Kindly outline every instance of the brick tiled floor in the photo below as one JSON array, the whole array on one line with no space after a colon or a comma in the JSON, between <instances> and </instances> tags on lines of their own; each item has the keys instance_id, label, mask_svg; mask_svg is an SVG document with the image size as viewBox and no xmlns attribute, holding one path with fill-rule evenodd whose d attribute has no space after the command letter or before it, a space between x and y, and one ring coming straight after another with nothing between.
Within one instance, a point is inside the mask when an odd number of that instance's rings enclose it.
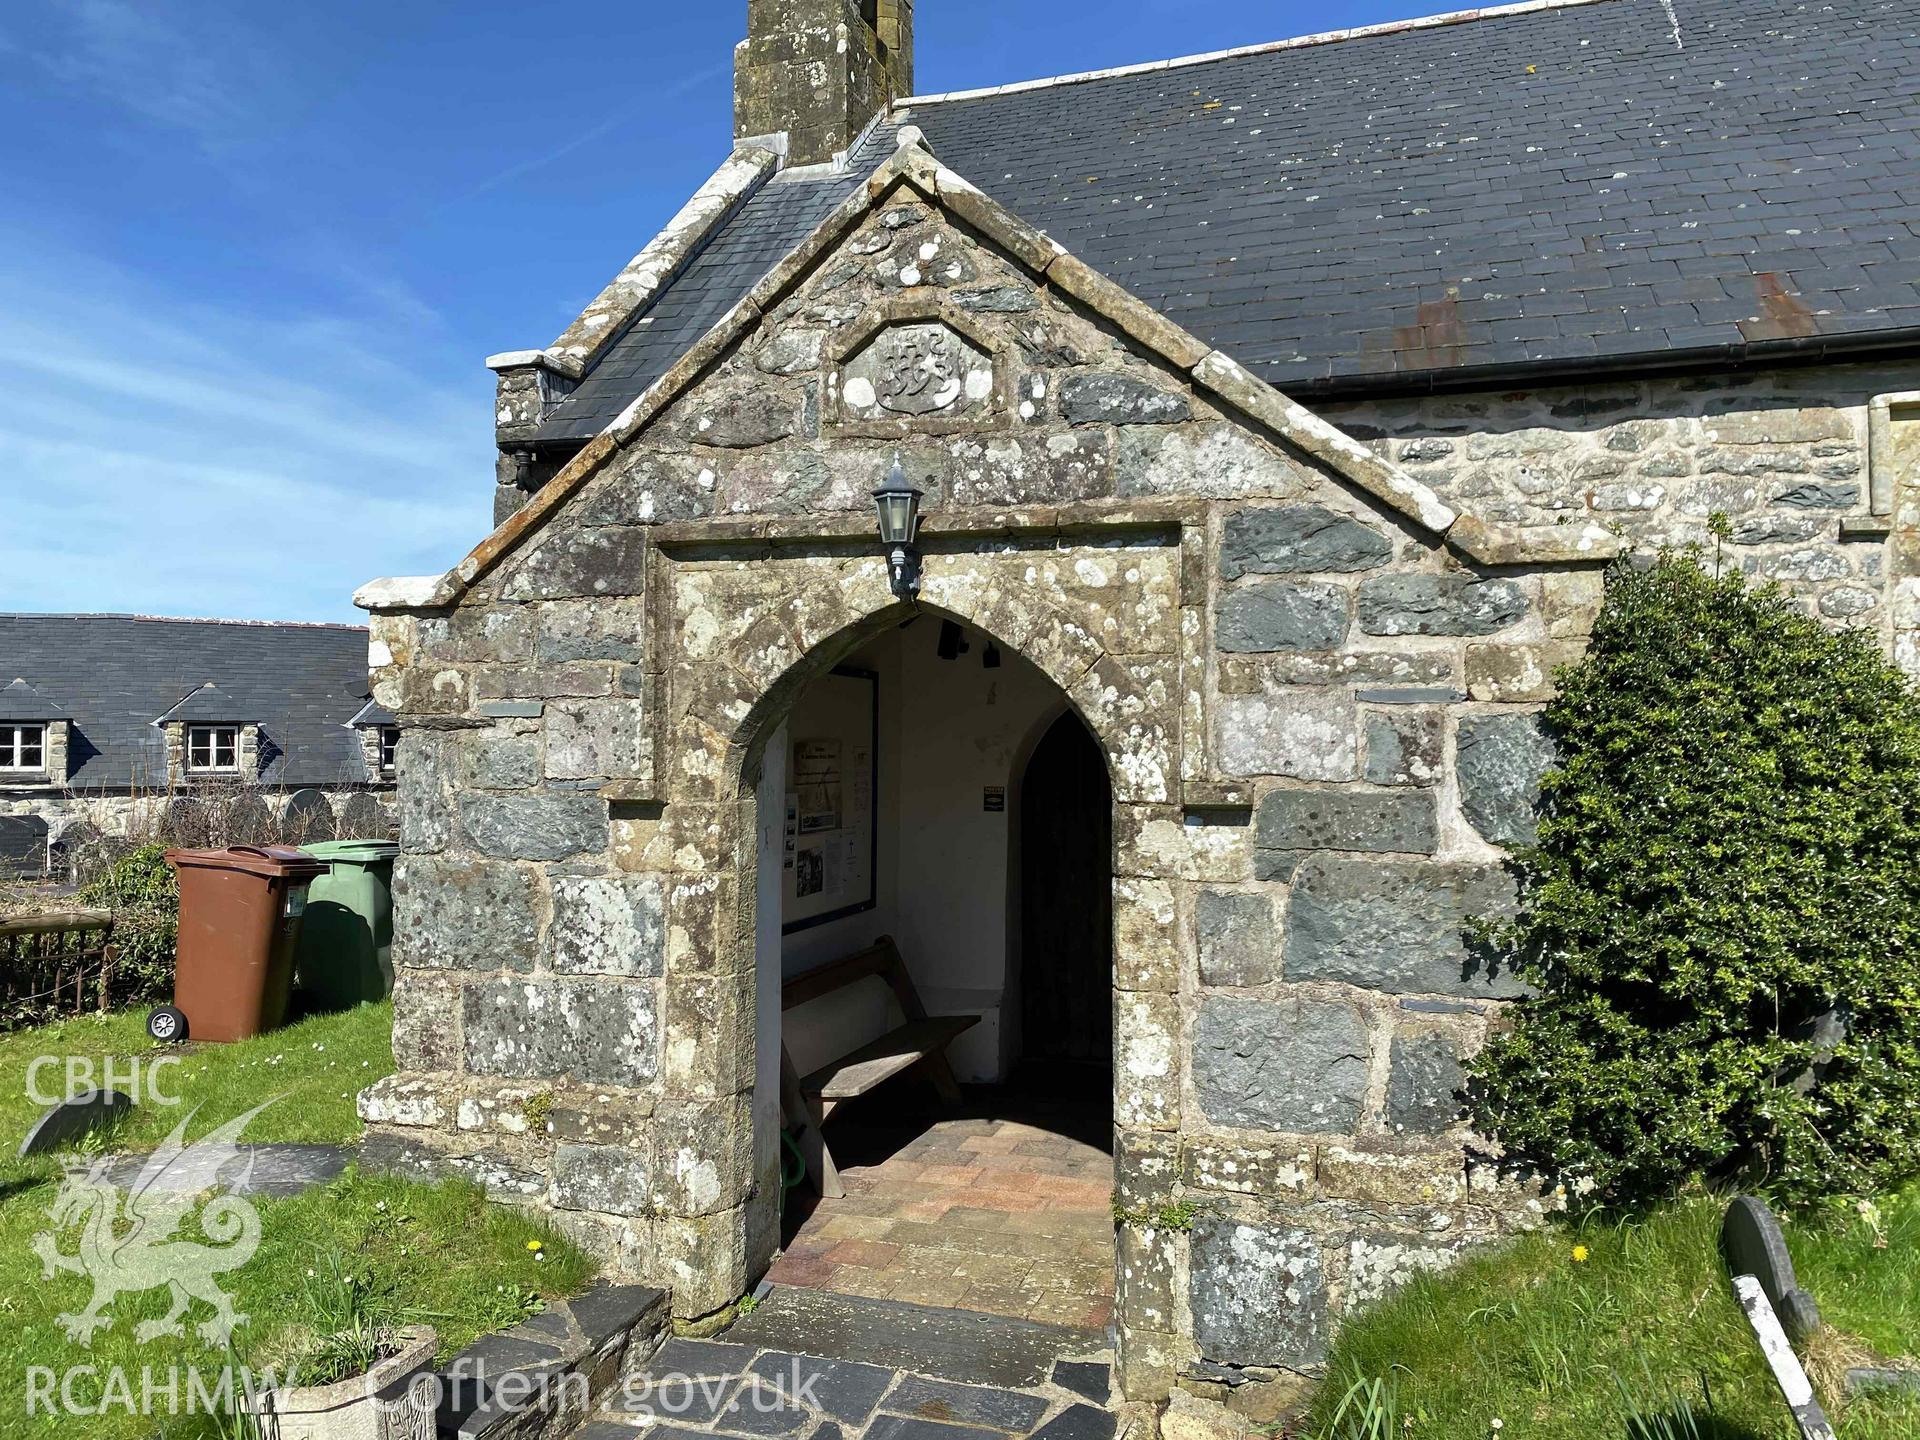
<instances>
[{"instance_id":1,"label":"brick tiled floor","mask_svg":"<svg viewBox=\"0 0 1920 1440\"><path fill-rule=\"evenodd\" d=\"M1105 1140L1104 1119L1084 1109L1019 1102L998 1091L970 1092L965 1118L911 1118L903 1111L846 1125L838 1114L828 1125L847 1194L842 1200L822 1200L803 1190L790 1200L789 1243L767 1277L775 1283L1012 1316L1098 1331L1110 1324L1113 1301L1112 1161L1090 1137Z\"/></svg>"}]
</instances>

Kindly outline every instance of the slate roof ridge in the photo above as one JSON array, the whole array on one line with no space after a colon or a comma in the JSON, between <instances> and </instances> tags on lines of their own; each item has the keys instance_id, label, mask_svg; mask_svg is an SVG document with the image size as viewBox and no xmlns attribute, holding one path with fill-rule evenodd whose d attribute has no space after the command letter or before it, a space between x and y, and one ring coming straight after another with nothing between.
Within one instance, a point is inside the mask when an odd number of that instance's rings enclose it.
<instances>
[{"instance_id":1,"label":"slate roof ridge","mask_svg":"<svg viewBox=\"0 0 1920 1440\"><path fill-rule=\"evenodd\" d=\"M1324 32L1172 58L976 88L901 97L892 103L896 118L908 118L904 113L914 106L975 100L1064 86L1186 68L1235 59L1504 18L1538 12L1605 4L1613 0L1520 0L1511 4L1475 8Z\"/></svg>"}]
</instances>

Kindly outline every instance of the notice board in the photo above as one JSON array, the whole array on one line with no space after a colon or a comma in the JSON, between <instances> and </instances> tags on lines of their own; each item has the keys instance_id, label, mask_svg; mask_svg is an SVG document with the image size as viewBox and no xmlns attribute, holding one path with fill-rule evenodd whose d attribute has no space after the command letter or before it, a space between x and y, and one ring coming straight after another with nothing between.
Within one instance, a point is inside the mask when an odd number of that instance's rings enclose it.
<instances>
[{"instance_id":1,"label":"notice board","mask_svg":"<svg viewBox=\"0 0 1920 1440\"><path fill-rule=\"evenodd\" d=\"M782 932L791 933L876 907L878 734L878 676L872 672L840 667L817 681L798 702L788 722L789 745L782 862Z\"/></svg>"}]
</instances>

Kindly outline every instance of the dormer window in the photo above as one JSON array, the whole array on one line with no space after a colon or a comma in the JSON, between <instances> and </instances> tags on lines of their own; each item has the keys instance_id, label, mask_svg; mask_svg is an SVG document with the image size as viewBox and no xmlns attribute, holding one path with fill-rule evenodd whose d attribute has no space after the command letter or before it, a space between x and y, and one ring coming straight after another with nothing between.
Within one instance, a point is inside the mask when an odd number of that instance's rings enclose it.
<instances>
[{"instance_id":1,"label":"dormer window","mask_svg":"<svg viewBox=\"0 0 1920 1440\"><path fill-rule=\"evenodd\" d=\"M187 730L187 770L192 773L215 774L234 774L239 770L239 727L235 725L188 725Z\"/></svg>"},{"instance_id":2,"label":"dormer window","mask_svg":"<svg viewBox=\"0 0 1920 1440\"><path fill-rule=\"evenodd\" d=\"M43 724L0 723L0 772L40 774L46 769L47 726Z\"/></svg>"},{"instance_id":3,"label":"dormer window","mask_svg":"<svg viewBox=\"0 0 1920 1440\"><path fill-rule=\"evenodd\" d=\"M378 767L382 778L390 778L394 776L397 768L397 752L400 739L400 728L396 726L384 726L379 729L378 750Z\"/></svg>"}]
</instances>

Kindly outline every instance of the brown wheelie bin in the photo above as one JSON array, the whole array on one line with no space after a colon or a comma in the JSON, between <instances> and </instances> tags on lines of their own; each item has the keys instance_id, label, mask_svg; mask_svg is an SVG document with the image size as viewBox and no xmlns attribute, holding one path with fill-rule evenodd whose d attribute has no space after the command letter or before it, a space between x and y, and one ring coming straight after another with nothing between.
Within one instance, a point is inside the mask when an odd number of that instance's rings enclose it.
<instances>
[{"instance_id":1,"label":"brown wheelie bin","mask_svg":"<svg viewBox=\"0 0 1920 1440\"><path fill-rule=\"evenodd\" d=\"M286 1019L296 948L310 881L327 872L328 865L291 846L236 846L223 850L170 850L164 856L179 878L180 906L174 1006L157 1008L149 1017L149 1033L161 1040L234 1041L278 1027Z\"/></svg>"}]
</instances>

